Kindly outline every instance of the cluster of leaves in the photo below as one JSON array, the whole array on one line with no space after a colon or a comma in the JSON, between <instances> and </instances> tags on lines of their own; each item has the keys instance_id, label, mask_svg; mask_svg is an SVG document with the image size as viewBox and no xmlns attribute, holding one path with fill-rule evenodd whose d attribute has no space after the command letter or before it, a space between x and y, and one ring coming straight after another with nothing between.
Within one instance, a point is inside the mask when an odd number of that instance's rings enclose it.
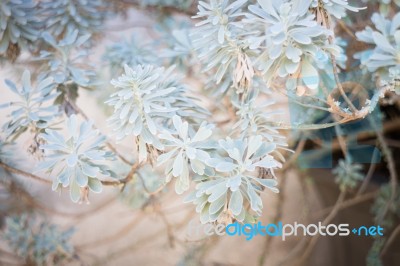
<instances>
[{"instance_id":1,"label":"cluster of leaves","mask_svg":"<svg viewBox=\"0 0 400 266\"><path fill-rule=\"evenodd\" d=\"M57 37L62 36L67 32L71 32L77 30L82 34L84 34L100 32L105 19L110 15L110 2L103 0L55 0L57 1L49 0L40 1L39 8L42 16L45 17L45 26L48 31L52 33L52 35Z\"/></svg>"},{"instance_id":2,"label":"cluster of leaves","mask_svg":"<svg viewBox=\"0 0 400 266\"><path fill-rule=\"evenodd\" d=\"M375 200L371 210L374 216L376 224L377 223L389 230L392 228L395 223L400 217L400 195L397 193L393 201L392 198L393 192L392 188L389 184L385 184L379 189L379 193ZM384 218L383 216L386 212L386 216ZM398 192L399 187L397 187Z\"/></svg>"},{"instance_id":3,"label":"cluster of leaves","mask_svg":"<svg viewBox=\"0 0 400 266\"><path fill-rule=\"evenodd\" d=\"M345 61L343 51L347 44L334 36L334 19L342 19L348 11L357 12L363 9L350 6L347 0L296 0L246 1L212 0L208 3L200 1L198 14L192 18L200 20L193 29L186 26L174 31L164 44L139 45L134 38L108 46L103 59L110 67L114 91L106 103L113 109L108 122L118 142L128 137L135 141L138 168L131 183L124 187L123 198L132 203L139 200L128 196L133 191L147 190L146 182L138 182L142 175L152 179L145 167L150 165L164 166L165 182L175 181L175 190L179 195L189 190L192 182L196 183L194 191L187 200L194 203L203 223L219 221L225 223L235 220L242 222L255 221L262 212L261 192L266 188L278 193L275 171L281 167L284 160L281 152L287 145L274 120L277 114L271 107L274 102L261 100L271 97L266 92L278 83L283 85L289 95L306 96L325 95L320 85ZM39 148L44 151L44 161L40 163L38 171L45 170L53 176L53 190L69 187L71 199L75 202L87 200L88 191L101 192L103 178L117 178L110 165L115 156L105 148L106 137L101 135L91 122L78 123L76 113L80 110L74 106L79 88L93 87L96 76L92 66L86 63L92 34L100 31L104 20L109 14L109 2L101 0L71 0L43 1L38 4L28 0L8 0L0 4L0 55L7 54L14 44L23 45L41 40L35 60L42 63L37 74L37 87L32 89L29 71L22 74L22 90L9 81L5 81L9 88L22 97L23 101L10 104L19 107L11 113L11 120L2 128L7 137L16 137L30 128L45 142ZM372 50L363 51L357 57L363 67L398 87L400 39L400 14L395 15L391 21L376 13L372 18L376 29L369 28L356 34L360 40L376 46ZM209 113L200 105L177 73L179 69L161 66L172 62L189 70L197 61L203 70L204 86L228 95L235 116L230 136L226 137L223 130L207 122ZM334 171L341 189L351 189L362 179L361 166L342 159ZM49 102L55 99L56 104L64 105L66 113L65 133L49 127L62 108ZM142 1L143 5L160 5L188 9L192 1L150 1ZM328 91L336 87L337 80L329 77ZM137 197L144 200L139 205L149 200L146 193ZM162 51L157 55L154 50L156 46ZM40 34L37 28L47 30ZM310 106L304 99L303 106Z\"/></svg>"},{"instance_id":4,"label":"cluster of leaves","mask_svg":"<svg viewBox=\"0 0 400 266\"><path fill-rule=\"evenodd\" d=\"M253 50L262 46L270 48L262 53L259 68L263 72L269 84L275 76L284 77L290 75L300 78L306 87L315 91L319 84L319 76L314 62L318 52L338 53L337 48L333 45L329 44L328 39L333 34L317 23L314 15L310 13L309 8L308 1L294 1L290 2L272 1L271 3L260 1L260 6L250 6L249 9L253 14L249 14L247 20L248 23L255 21L264 26L268 26L266 31L258 31L260 33L249 38L250 46ZM290 86L289 89L295 89Z\"/></svg>"},{"instance_id":5,"label":"cluster of leaves","mask_svg":"<svg viewBox=\"0 0 400 266\"><path fill-rule=\"evenodd\" d=\"M5 57L14 61L20 52L20 48L31 44L37 40L39 35L39 29L42 24L38 16L37 2L33 0L5 0L0 3L0 57Z\"/></svg>"},{"instance_id":6,"label":"cluster of leaves","mask_svg":"<svg viewBox=\"0 0 400 266\"><path fill-rule=\"evenodd\" d=\"M5 82L9 89L14 93L18 95L21 100L16 102L9 102L1 105L2 108L11 107L15 108L10 115L11 120L3 125L3 131L7 138L17 138L20 134L29 129L37 133L42 129L49 127L54 120L58 115L58 107L50 104L51 99L52 100L59 95L57 94L48 94L55 86L53 81L53 77L48 77L38 82L37 86L32 86L31 79L31 73L26 69L22 75L22 86L19 90L16 85L11 81L6 79Z\"/></svg>"},{"instance_id":7,"label":"cluster of leaves","mask_svg":"<svg viewBox=\"0 0 400 266\"><path fill-rule=\"evenodd\" d=\"M125 65L125 73L116 80L110 81L114 86L120 90L113 94L107 103L114 107L114 112L109 121L110 125L116 133L117 140L121 140L126 136L132 135L135 137L139 156L139 161L142 162L148 160L148 151L150 151L150 159L154 161L159 152L165 148L156 135L169 127L172 121L172 116L177 115L187 117L191 119L201 116L204 111L190 98L186 96L186 88L181 84L176 76L172 74L173 68L155 67L151 65L138 65L133 68Z\"/></svg>"},{"instance_id":8,"label":"cluster of leaves","mask_svg":"<svg viewBox=\"0 0 400 266\"><path fill-rule=\"evenodd\" d=\"M239 94L248 91L257 78L256 71L260 71L263 78L269 86L278 78L288 78L287 89L292 90L303 88L300 94L304 94L304 87L315 93L320 83L318 68L324 68L330 62L325 59L332 55L339 57L341 50L332 40L334 35L327 22L324 24L318 16L322 11L329 16L329 12L339 18L344 15L344 10L358 11L360 9L351 7L344 1L325 1L298 0L294 1L258 1L258 5L248 5L249 12L242 11L247 6L247 1L235 1L229 5L229 1L212 1L208 4L200 1L198 15L194 18L204 18L197 26L193 43L199 52L199 56L205 63L204 72L217 68L214 79L217 84L227 79L231 81L229 86L233 85ZM232 78L226 77L227 73L232 73Z\"/></svg>"},{"instance_id":9,"label":"cluster of leaves","mask_svg":"<svg viewBox=\"0 0 400 266\"><path fill-rule=\"evenodd\" d=\"M221 223L230 223L233 218L241 222L246 221L254 222L254 218L249 211L244 208L245 202L249 203L253 213L259 216L261 215L262 201L259 194L264 188L268 188L274 192L278 192L276 186L278 182L274 179L264 179L270 175L273 175L273 170L281 167L281 163L274 159L270 154L277 146L272 143L267 144L262 142L262 136L255 136L250 138L232 140L234 139L219 140L220 149L226 154L216 155L219 157L210 158L207 162L214 170L210 178L203 178L200 183L196 186L196 190L188 197L187 201L192 202L197 205L196 211L201 213L201 222L205 223L217 221ZM265 176L259 172L260 169L269 171Z\"/></svg>"},{"instance_id":10,"label":"cluster of leaves","mask_svg":"<svg viewBox=\"0 0 400 266\"><path fill-rule=\"evenodd\" d=\"M62 187L69 187L71 200L75 202L87 200L87 195L89 188L91 192L100 193L102 190L102 184L99 178L100 176L118 178L106 163L114 158L112 153L104 150L105 136L100 136L98 130L94 130L92 122L83 121L79 126L76 115L71 115L66 122L66 127L68 130L68 137L64 138L60 133L55 130L47 129L40 136L46 142L39 147L44 150L46 160L40 163L37 170L45 170L54 176L52 189L56 190Z\"/></svg>"},{"instance_id":11,"label":"cluster of leaves","mask_svg":"<svg viewBox=\"0 0 400 266\"><path fill-rule=\"evenodd\" d=\"M355 188L356 186L359 182L360 181L364 179L364 175L362 172L363 167L359 164L353 163L349 156L345 156L347 157L343 161L343 159L339 160L339 162L336 168L332 171L336 176L336 177L335 181L338 183L341 190L346 190Z\"/></svg>"},{"instance_id":12,"label":"cluster of leaves","mask_svg":"<svg viewBox=\"0 0 400 266\"><path fill-rule=\"evenodd\" d=\"M178 178L175 184L175 189L178 194L180 194L189 189L190 184L189 173L189 167L195 173L199 175L203 175L210 169L206 169L206 162L211 158L205 149L214 147L205 141L212 135L212 125L208 125L204 123L201 124L196 132L189 126L188 122L182 122L182 119L176 115L172 118L175 130L172 133L165 130L160 136L160 138L166 140L165 146L170 150L158 157L158 164L168 163L165 171L167 183L174 177Z\"/></svg>"},{"instance_id":13,"label":"cluster of leaves","mask_svg":"<svg viewBox=\"0 0 400 266\"><path fill-rule=\"evenodd\" d=\"M177 8L183 10L188 10L191 6L193 3L193 1L191 0L143 0L145 1L140 1L140 4L143 6L160 6Z\"/></svg>"},{"instance_id":14,"label":"cluster of leaves","mask_svg":"<svg viewBox=\"0 0 400 266\"><path fill-rule=\"evenodd\" d=\"M102 59L109 65L110 71L112 76L118 75L122 74L124 70L123 66L126 65L130 66L151 64L155 63L157 59L149 48L149 47L139 44L133 35L132 35L130 40L123 40L117 43L115 43L107 47Z\"/></svg>"},{"instance_id":15,"label":"cluster of leaves","mask_svg":"<svg viewBox=\"0 0 400 266\"><path fill-rule=\"evenodd\" d=\"M66 259L71 259L74 253L74 249L69 242L74 232L73 228L62 231L56 226L47 222L38 221L38 219L28 214L22 214L15 216L6 218L5 227L0 236L17 255L24 259L25 263L31 265L58 265L63 263Z\"/></svg>"},{"instance_id":16,"label":"cluster of leaves","mask_svg":"<svg viewBox=\"0 0 400 266\"><path fill-rule=\"evenodd\" d=\"M360 59L362 66L366 67L369 71L374 73L382 79L388 79L389 71L400 71L400 11L391 20L387 19L382 15L377 13L373 14L371 19L375 26L375 30L368 26L365 30L356 33L359 40L375 46L374 48L361 52L355 56Z\"/></svg>"},{"instance_id":17,"label":"cluster of leaves","mask_svg":"<svg viewBox=\"0 0 400 266\"><path fill-rule=\"evenodd\" d=\"M385 238L376 238L373 243L368 253L366 260L367 265L376 266L381 266L385 265L383 263L380 255L383 248L385 244Z\"/></svg>"},{"instance_id":18,"label":"cluster of leaves","mask_svg":"<svg viewBox=\"0 0 400 266\"><path fill-rule=\"evenodd\" d=\"M254 70L249 57L252 53L248 48L248 44L244 39L240 38L243 33L243 31L237 22L237 18L244 15L241 11L243 4L248 1L239 0L229 4L229 1L211 1L209 4L201 1L199 3L199 13L193 18L203 18L202 21L196 24L197 27L193 33L194 37L193 44L198 53L198 58L205 63L203 70L204 72L211 71L215 73L214 78L210 81L219 85L224 79L228 79L228 86L234 85L238 93L242 93L249 89L254 76ZM228 73L233 73L232 77L227 77ZM222 86L226 86L223 82Z\"/></svg>"},{"instance_id":19,"label":"cluster of leaves","mask_svg":"<svg viewBox=\"0 0 400 266\"><path fill-rule=\"evenodd\" d=\"M312 5L313 8L317 8L319 7L325 9L327 13L337 18L337 19L341 19L346 16L346 10L357 12L364 8L359 8L350 6L348 2L348 0L313 0Z\"/></svg>"},{"instance_id":20,"label":"cluster of leaves","mask_svg":"<svg viewBox=\"0 0 400 266\"><path fill-rule=\"evenodd\" d=\"M361 0L365 3L378 5L379 6L379 10L381 14L385 15L389 14L392 9L393 6L397 6L400 7L400 0Z\"/></svg>"},{"instance_id":21,"label":"cluster of leaves","mask_svg":"<svg viewBox=\"0 0 400 266\"><path fill-rule=\"evenodd\" d=\"M83 63L83 59L88 55L85 49L80 49L78 53L76 52L78 49L83 47L90 37L90 35L80 35L79 30L70 30L65 33L65 37L58 41L46 31L42 36L44 40L50 47L46 50L41 50L38 58L36 59L43 62L44 67L41 73L41 76L48 77L53 77L57 84L63 84L74 83L82 87L86 87L90 85L95 74L95 73L88 65Z\"/></svg>"},{"instance_id":22,"label":"cluster of leaves","mask_svg":"<svg viewBox=\"0 0 400 266\"><path fill-rule=\"evenodd\" d=\"M110 14L110 3L103 0L61 0L53 1L47 0L38 2L31 0L3 0L0 6L0 56L8 59L14 61L20 53L21 48L25 48L32 45L38 46L41 39L41 32L45 31L50 32L53 37L57 39L63 38L67 32L79 31L83 35L89 33L99 32L102 28L104 21Z\"/></svg>"}]
</instances>

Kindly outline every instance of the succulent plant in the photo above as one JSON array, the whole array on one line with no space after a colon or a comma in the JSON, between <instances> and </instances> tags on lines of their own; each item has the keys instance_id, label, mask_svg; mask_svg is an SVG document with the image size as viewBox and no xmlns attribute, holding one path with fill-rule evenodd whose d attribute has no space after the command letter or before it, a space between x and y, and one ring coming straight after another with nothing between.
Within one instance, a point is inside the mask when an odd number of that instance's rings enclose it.
<instances>
[{"instance_id":1,"label":"succulent plant","mask_svg":"<svg viewBox=\"0 0 400 266\"><path fill-rule=\"evenodd\" d=\"M391 20L387 19L382 15L377 13L373 14L371 19L375 26L375 30L367 25L365 30L356 33L356 35L359 40L376 46L374 48L362 52L355 55L355 58L360 59L362 66L366 67L368 71L373 72L381 76L381 78L386 79L389 71L391 68L398 67L400 63L400 11Z\"/></svg>"},{"instance_id":2,"label":"succulent plant","mask_svg":"<svg viewBox=\"0 0 400 266\"><path fill-rule=\"evenodd\" d=\"M340 51L334 44L329 44L328 39L333 33L317 23L314 15L309 12L309 1L305 0L288 1L258 1L259 5L252 5L248 7L252 14L247 14L246 23L261 23L266 29L248 38L251 49L257 49L261 47L269 47L260 56L258 60L258 67L262 72L268 83L271 84L272 80L277 77L292 77L298 85L298 80L302 81L306 87L312 90L317 90L319 83L319 75L315 65L318 53L331 53L338 54ZM296 86L290 87L295 90Z\"/></svg>"},{"instance_id":3,"label":"succulent plant","mask_svg":"<svg viewBox=\"0 0 400 266\"><path fill-rule=\"evenodd\" d=\"M182 123L182 119L176 115L172 118L175 130L173 134L167 131L162 132L159 137L167 142L164 144L169 151L157 157L159 164L168 163L168 165L165 170L167 182L170 182L173 177L177 178L175 185L175 189L178 194L181 194L189 188L190 182L189 174L190 168L195 174L204 175L206 168L206 162L210 157L206 150L209 146L205 141L212 135L212 125L207 125L206 123L202 123L197 131L193 130L186 121Z\"/></svg>"},{"instance_id":4,"label":"succulent plant","mask_svg":"<svg viewBox=\"0 0 400 266\"><path fill-rule=\"evenodd\" d=\"M363 168L360 164L353 163L347 156L345 160L339 160L337 167L331 172L336 175L336 179L335 180L339 185L341 190L351 189L355 188L358 183L365 178L364 177L364 176L362 172L361 172Z\"/></svg>"},{"instance_id":5,"label":"succulent plant","mask_svg":"<svg viewBox=\"0 0 400 266\"><path fill-rule=\"evenodd\" d=\"M34 43L39 37L41 23L38 16L37 2L32 0L3 0L0 4L0 57L6 57L12 61L13 61L18 57L21 48L25 47L29 44Z\"/></svg>"},{"instance_id":6,"label":"succulent plant","mask_svg":"<svg viewBox=\"0 0 400 266\"><path fill-rule=\"evenodd\" d=\"M244 15L241 11L242 7L247 1L240 0L232 2L230 5L228 1L213 0L208 3L200 1L198 6L199 10L197 14L194 18L203 18L202 21L196 24L197 28L193 32L193 44L195 49L199 51L198 58L206 63L203 69L204 72L210 71L214 69L216 70L213 81L218 85L223 79L227 73L233 72L233 76L228 78L232 80L232 84L236 89L238 93L243 93L248 91L252 84L254 73L253 65L250 56L255 55L248 48L248 44L241 36L244 30L238 27L237 18ZM216 42L212 40L219 40Z\"/></svg>"},{"instance_id":7,"label":"succulent plant","mask_svg":"<svg viewBox=\"0 0 400 266\"><path fill-rule=\"evenodd\" d=\"M129 66L150 64L155 63L157 59L148 47L144 45L139 45L133 34L130 40L124 40L113 44L107 47L102 59L110 66L111 72L114 75L119 75L123 73L124 69L123 67L125 64Z\"/></svg>"},{"instance_id":8,"label":"succulent plant","mask_svg":"<svg viewBox=\"0 0 400 266\"><path fill-rule=\"evenodd\" d=\"M145 1L140 1L140 4L143 6L159 6L172 7L180 9L185 10L189 9L193 2L193 0L143 0Z\"/></svg>"},{"instance_id":9,"label":"succulent plant","mask_svg":"<svg viewBox=\"0 0 400 266\"><path fill-rule=\"evenodd\" d=\"M109 14L107 7L110 5L107 1L101 0L45 0L40 2L39 6L47 29L51 32L53 36L60 37L62 38L66 32L71 32L78 30L81 35L90 34L101 31L105 19Z\"/></svg>"},{"instance_id":10,"label":"succulent plant","mask_svg":"<svg viewBox=\"0 0 400 266\"><path fill-rule=\"evenodd\" d=\"M347 0L312 0L312 2L311 6L315 8L316 7L320 7L324 9L330 14L337 18L337 19L341 19L342 17L346 16L346 10L351 10L349 11L357 12L365 8L359 8L351 6L349 4Z\"/></svg>"},{"instance_id":11,"label":"succulent plant","mask_svg":"<svg viewBox=\"0 0 400 266\"><path fill-rule=\"evenodd\" d=\"M201 213L201 222L206 223L216 221L228 223L235 219L242 222L246 219L251 219L253 213L257 216L261 216L262 202L259 195L264 188L268 188L274 192L278 192L276 179L271 178L265 179L264 176L258 177L260 168L267 171L270 176L274 176L274 170L282 166L270 153L274 151L277 146L273 143L264 143L261 136L253 136L248 138L234 140L229 138L219 141L220 148L227 153L228 157L212 157L207 162L208 165L214 168L216 173L211 177L203 178L200 183L196 186L196 190L188 196L186 202L192 202L197 205L196 211ZM246 200L250 205L250 212L244 207Z\"/></svg>"},{"instance_id":12,"label":"succulent plant","mask_svg":"<svg viewBox=\"0 0 400 266\"><path fill-rule=\"evenodd\" d=\"M80 86L85 87L92 85L93 79L96 73L92 70L90 65L84 63L83 58L87 57L88 55L85 49L82 49L90 37L90 35L80 35L78 30L73 30L71 31L67 31L63 39L57 41L50 33L46 32L42 33L42 37L47 44L51 46L51 48L46 50L41 50L39 56L36 60L44 62L45 66L41 76L48 77L52 76L57 84L63 84L74 83ZM80 48L79 53L75 53L77 48Z\"/></svg>"},{"instance_id":13,"label":"succulent plant","mask_svg":"<svg viewBox=\"0 0 400 266\"><path fill-rule=\"evenodd\" d=\"M71 259L75 251L73 247L69 242L74 232L73 228L62 231L55 225L45 221L40 221L32 215L24 213L24 214L7 217L6 219L4 232L0 236L17 255L25 260L25 263L37 265L52 265L64 263L66 259Z\"/></svg>"},{"instance_id":14,"label":"succulent plant","mask_svg":"<svg viewBox=\"0 0 400 266\"><path fill-rule=\"evenodd\" d=\"M6 135L7 139L11 137L16 138L22 133L29 129L38 132L43 129L49 127L54 120L59 114L58 107L50 104L51 100L58 96L58 94L48 94L55 86L52 76L38 82L35 87L31 82L31 75L29 70L25 70L22 75L21 82L22 80L22 86L19 90L16 85L11 81L6 79L5 82L9 89L14 93L18 95L21 99L20 101L6 103L1 105L2 108L8 107L15 108L11 113L11 120L3 125L3 131Z\"/></svg>"},{"instance_id":15,"label":"succulent plant","mask_svg":"<svg viewBox=\"0 0 400 266\"><path fill-rule=\"evenodd\" d=\"M45 156L45 160L38 165L37 171L45 170L53 176L53 191L69 185L71 201L75 202L87 200L88 190L99 194L102 190L101 177L107 177L116 178L115 174L106 163L114 159L114 155L110 152L104 150L105 136L99 135L99 131L93 129L93 123L84 121L79 126L76 115L71 115L66 122L66 126L69 134L65 137L55 130L46 129L44 133L39 136L45 140L45 143L39 147L44 150Z\"/></svg>"},{"instance_id":16,"label":"succulent plant","mask_svg":"<svg viewBox=\"0 0 400 266\"><path fill-rule=\"evenodd\" d=\"M117 79L110 82L120 90L113 94L106 103L114 107L114 113L109 119L109 123L115 132L117 140L121 140L126 136L134 136L138 147L139 161L147 161L149 152L151 161L155 161L159 150L163 150L164 146L157 137L158 133L172 122L172 118L175 114L181 116L193 116L200 108L189 98L185 96L186 89L182 85L177 82L177 77L172 74L173 68L165 69L161 67L159 68L149 65L138 65L132 68L125 64L125 73Z\"/></svg>"}]
</instances>

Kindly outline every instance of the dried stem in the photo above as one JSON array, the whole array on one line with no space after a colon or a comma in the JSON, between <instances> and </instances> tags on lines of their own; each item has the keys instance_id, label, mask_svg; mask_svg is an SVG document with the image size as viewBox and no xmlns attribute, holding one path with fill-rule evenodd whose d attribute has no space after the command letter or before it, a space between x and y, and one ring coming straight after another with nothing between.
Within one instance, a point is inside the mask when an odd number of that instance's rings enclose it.
<instances>
[{"instance_id":1,"label":"dried stem","mask_svg":"<svg viewBox=\"0 0 400 266\"><path fill-rule=\"evenodd\" d=\"M353 198L346 200L339 206L339 210L342 210L356 205L373 199L377 196L378 192L379 191L375 191L367 193L356 196ZM322 210L315 213L314 218L317 219L326 215L330 213L334 207L335 206L333 206Z\"/></svg>"},{"instance_id":2,"label":"dried stem","mask_svg":"<svg viewBox=\"0 0 400 266\"><path fill-rule=\"evenodd\" d=\"M49 180L38 176L24 171L13 167L5 163L0 161L0 167L11 173L23 176L28 177L35 180L39 181L43 183L51 184L52 182Z\"/></svg>"},{"instance_id":3,"label":"dried stem","mask_svg":"<svg viewBox=\"0 0 400 266\"><path fill-rule=\"evenodd\" d=\"M299 253L303 251L301 258L300 257L299 262L304 262L308 257L312 251L319 238L319 234L311 238L311 240L307 239L308 238L303 238L297 246L289 253L287 257L278 263L278 265L283 265L287 264L297 257ZM340 210L345 198L346 192L342 190L333 208L329 214L324 220L321 224L325 225L332 221Z\"/></svg>"},{"instance_id":4,"label":"dried stem","mask_svg":"<svg viewBox=\"0 0 400 266\"><path fill-rule=\"evenodd\" d=\"M44 183L50 184L53 183L49 180L44 178L24 171L13 167L5 163L0 161L0 167L11 173L31 178L35 180L37 180ZM132 166L131 170L125 178L120 180L114 181L101 181L103 185L108 186L114 186L122 184L124 185L129 182L132 178L133 175L139 167L139 163L138 162L133 165Z\"/></svg>"},{"instance_id":5,"label":"dried stem","mask_svg":"<svg viewBox=\"0 0 400 266\"><path fill-rule=\"evenodd\" d=\"M369 169L366 176L363 181L356 195L361 195L366 189L375 171L377 165L378 164L374 163L379 153L378 152L379 150L375 148L374 152L373 153Z\"/></svg>"},{"instance_id":6,"label":"dried stem","mask_svg":"<svg viewBox=\"0 0 400 266\"><path fill-rule=\"evenodd\" d=\"M328 216L326 217L322 223L325 226L332 221L340 210L340 206L341 206L344 200L346 195L346 191L342 190L332 210ZM318 233L316 236L312 237L312 238L306 248L306 249L300 259L300 261L304 262L309 256L314 248L320 236Z\"/></svg>"}]
</instances>

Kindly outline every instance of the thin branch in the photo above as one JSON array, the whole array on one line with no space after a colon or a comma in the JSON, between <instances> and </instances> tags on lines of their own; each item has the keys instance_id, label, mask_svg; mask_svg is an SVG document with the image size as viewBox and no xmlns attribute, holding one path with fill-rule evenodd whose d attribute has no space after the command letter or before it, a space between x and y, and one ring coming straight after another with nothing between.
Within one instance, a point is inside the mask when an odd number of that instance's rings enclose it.
<instances>
[{"instance_id":1,"label":"thin branch","mask_svg":"<svg viewBox=\"0 0 400 266\"><path fill-rule=\"evenodd\" d=\"M355 115L358 111L353 104L347 96L340 81L340 79L338 75L338 70L337 66L336 57L332 54L334 53L330 53L330 56L332 64L334 77L336 83L338 87L339 91L341 95L348 105L353 112ZM327 14L327 18L324 14L322 17L324 24L328 27L326 28L331 29L331 24L330 17L328 13ZM328 39L330 45L334 44L333 42L333 38L331 35Z\"/></svg>"},{"instance_id":2,"label":"thin branch","mask_svg":"<svg viewBox=\"0 0 400 266\"><path fill-rule=\"evenodd\" d=\"M334 78L340 93L343 98L350 108L354 114L358 112L358 111L350 100L347 96L340 81L338 74L338 70L336 60L334 55L332 53L331 55L331 59L333 67Z\"/></svg>"},{"instance_id":3,"label":"thin branch","mask_svg":"<svg viewBox=\"0 0 400 266\"><path fill-rule=\"evenodd\" d=\"M378 195L378 191L374 191L372 192L366 193L344 201L339 207L339 210L341 210L352 207L359 204L373 199ZM332 206L319 211L315 213L314 218L317 219L326 215L330 213L332 210L334 206Z\"/></svg>"},{"instance_id":4,"label":"thin branch","mask_svg":"<svg viewBox=\"0 0 400 266\"><path fill-rule=\"evenodd\" d=\"M51 184L52 182L49 180L41 177L24 171L13 167L5 163L0 161L0 167L11 173L23 176L28 177L35 180L39 181L43 183Z\"/></svg>"},{"instance_id":5,"label":"thin branch","mask_svg":"<svg viewBox=\"0 0 400 266\"><path fill-rule=\"evenodd\" d=\"M299 143L296 148L295 152L290 158L284 165L281 171L284 172L287 170L295 163L302 152L303 151L307 140L305 139L301 139Z\"/></svg>"},{"instance_id":6,"label":"thin branch","mask_svg":"<svg viewBox=\"0 0 400 266\"><path fill-rule=\"evenodd\" d=\"M147 187L145 181L143 177L140 173L137 173L139 178L141 181L144 189L148 195L152 196L157 194L165 188L168 183L164 183L158 188L154 191L150 191Z\"/></svg>"},{"instance_id":7,"label":"thin branch","mask_svg":"<svg viewBox=\"0 0 400 266\"><path fill-rule=\"evenodd\" d=\"M342 20L339 19L337 20L336 21L341 28L350 36L354 39L358 39L357 38L354 33L354 30L349 28L347 24L342 21Z\"/></svg>"},{"instance_id":8,"label":"thin branch","mask_svg":"<svg viewBox=\"0 0 400 266\"><path fill-rule=\"evenodd\" d=\"M306 238L303 238L297 246L293 249L292 250L288 256L278 263L278 265L283 265L287 264L293 260L298 257L298 256L301 251L303 255L301 257L299 261L303 262L307 259L314 247L318 240L320 235L315 235L310 240ZM332 221L339 211L342 204L345 198L346 192L342 190L334 206L329 214L324 220L321 224L325 225ZM304 249L305 247L305 251L303 251Z\"/></svg>"},{"instance_id":9,"label":"thin branch","mask_svg":"<svg viewBox=\"0 0 400 266\"><path fill-rule=\"evenodd\" d=\"M277 204L275 209L276 213L273 219L273 223L275 223L282 219L281 218L283 214L283 205L285 200L284 193L286 185L287 181L286 183L287 178L285 176L287 175L282 175L280 188L280 192L278 195L278 199ZM262 252L260 256L259 257L258 266L263 266L265 263L268 254L270 254L271 244L273 239L272 237L267 235L265 238L263 247L262 248Z\"/></svg>"},{"instance_id":10,"label":"thin branch","mask_svg":"<svg viewBox=\"0 0 400 266\"><path fill-rule=\"evenodd\" d=\"M114 186L121 185L122 183L123 187L122 190L123 190L127 183L132 180L133 177L137 170L140 166L141 165L137 160L132 166L130 171L126 176L125 178L120 180L114 181L102 181L102 184L106 186Z\"/></svg>"},{"instance_id":11,"label":"thin branch","mask_svg":"<svg viewBox=\"0 0 400 266\"><path fill-rule=\"evenodd\" d=\"M377 152L380 151L376 148L375 148L372 156L370 166L366 176L363 181L362 184L357 192L356 196L363 194L366 189L375 171L377 165L378 164L374 163L377 158L379 153Z\"/></svg>"},{"instance_id":12,"label":"thin branch","mask_svg":"<svg viewBox=\"0 0 400 266\"><path fill-rule=\"evenodd\" d=\"M175 246L175 239L173 231L173 229L166 216L164 212L160 209L158 209L157 212L158 214L161 218L166 228L167 233L168 237L169 246L172 248L176 247Z\"/></svg>"},{"instance_id":13,"label":"thin branch","mask_svg":"<svg viewBox=\"0 0 400 266\"><path fill-rule=\"evenodd\" d=\"M51 184L52 182L53 181L44 178L24 171L13 167L5 163L0 161L0 167L11 173L23 176L37 180L44 183ZM132 178L133 174L135 173L139 166L139 165L138 161L132 166L131 170L125 178L120 180L114 181L101 181L103 185L108 186L114 186L123 184L124 185L129 182Z\"/></svg>"},{"instance_id":14,"label":"thin branch","mask_svg":"<svg viewBox=\"0 0 400 266\"><path fill-rule=\"evenodd\" d=\"M350 121L347 119L343 119L337 122L336 122L321 124L308 124L296 125L292 125L281 122L268 122L267 124L276 128L276 129L287 130L309 130L324 129L332 127Z\"/></svg>"}]
</instances>

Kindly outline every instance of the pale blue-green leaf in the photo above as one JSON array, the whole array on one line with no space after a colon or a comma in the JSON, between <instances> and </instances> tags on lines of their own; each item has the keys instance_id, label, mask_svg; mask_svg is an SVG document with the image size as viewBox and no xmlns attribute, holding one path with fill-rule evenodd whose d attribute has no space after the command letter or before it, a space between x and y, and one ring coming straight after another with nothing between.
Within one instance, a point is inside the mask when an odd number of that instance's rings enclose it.
<instances>
[{"instance_id":1,"label":"pale blue-green leaf","mask_svg":"<svg viewBox=\"0 0 400 266\"><path fill-rule=\"evenodd\" d=\"M182 151L180 151L177 155L174 161L173 165L173 169L172 173L174 177L178 177L182 173L184 161L183 158Z\"/></svg>"},{"instance_id":2,"label":"pale blue-green leaf","mask_svg":"<svg viewBox=\"0 0 400 266\"><path fill-rule=\"evenodd\" d=\"M306 60L302 62L301 69L301 73L302 79L305 85L309 88L313 90L315 90L318 88L319 84L319 75L317 70L316 69L311 63Z\"/></svg>"},{"instance_id":3,"label":"pale blue-green leaf","mask_svg":"<svg viewBox=\"0 0 400 266\"><path fill-rule=\"evenodd\" d=\"M210 214L214 214L220 211L226 203L227 199L226 195L222 195L221 197L211 203L209 208L209 212Z\"/></svg>"},{"instance_id":4,"label":"pale blue-green leaf","mask_svg":"<svg viewBox=\"0 0 400 266\"><path fill-rule=\"evenodd\" d=\"M78 184L74 181L72 183L71 181L70 190L70 197L73 202L77 203L79 201L80 197L80 188Z\"/></svg>"},{"instance_id":5,"label":"pale blue-green leaf","mask_svg":"<svg viewBox=\"0 0 400 266\"><path fill-rule=\"evenodd\" d=\"M101 193L102 191L102 184L100 180L93 178L89 178L88 185L89 188L92 192L97 193Z\"/></svg>"},{"instance_id":6,"label":"pale blue-green leaf","mask_svg":"<svg viewBox=\"0 0 400 266\"><path fill-rule=\"evenodd\" d=\"M233 163L229 162L221 162L216 165L215 169L220 172L228 172L233 171L236 167L237 166Z\"/></svg>"},{"instance_id":7,"label":"pale blue-green leaf","mask_svg":"<svg viewBox=\"0 0 400 266\"><path fill-rule=\"evenodd\" d=\"M69 155L67 158L67 165L70 167L74 167L76 164L78 160L78 156L77 155L73 153L74 154Z\"/></svg>"},{"instance_id":8,"label":"pale blue-green leaf","mask_svg":"<svg viewBox=\"0 0 400 266\"><path fill-rule=\"evenodd\" d=\"M237 190L232 193L229 203L229 208L232 212L232 214L237 215L238 215L242 212L243 204L243 197L240 191L241 190Z\"/></svg>"}]
</instances>

